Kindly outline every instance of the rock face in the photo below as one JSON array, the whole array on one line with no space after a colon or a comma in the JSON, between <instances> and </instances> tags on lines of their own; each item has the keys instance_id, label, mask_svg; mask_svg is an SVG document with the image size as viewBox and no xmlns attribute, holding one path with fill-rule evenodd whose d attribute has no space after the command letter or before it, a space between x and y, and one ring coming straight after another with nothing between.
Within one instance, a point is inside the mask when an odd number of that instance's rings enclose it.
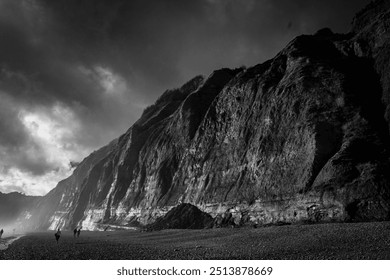
<instances>
[{"instance_id":1,"label":"rock face","mask_svg":"<svg viewBox=\"0 0 390 280\"><path fill-rule=\"evenodd\" d=\"M332 33L329 29L320 30L316 34L298 36L272 59L247 69L222 69L214 72L207 78L197 77L178 89L167 91L150 107L146 109L140 119L123 135L105 147L86 158L69 178L59 183L57 187L41 200L30 221L35 228L72 228L77 224L89 229L98 229L108 224L119 225L145 225L153 222L181 203L191 203L218 220L229 217L229 223L237 225L279 223L303 221L363 221L390 219L390 156L389 152L390 104L390 1L376 1L358 14L354 20L353 32L345 35Z\"/></svg>"},{"instance_id":2,"label":"rock face","mask_svg":"<svg viewBox=\"0 0 390 280\"><path fill-rule=\"evenodd\" d=\"M7 193L9 194L4 194L0 192L0 228L4 227L7 225L11 224L16 227L17 225L16 223L19 216L24 219L29 217L29 213L30 209L34 207L35 203L40 199L40 197L32 196L27 196L23 194L17 192Z\"/></svg>"}]
</instances>

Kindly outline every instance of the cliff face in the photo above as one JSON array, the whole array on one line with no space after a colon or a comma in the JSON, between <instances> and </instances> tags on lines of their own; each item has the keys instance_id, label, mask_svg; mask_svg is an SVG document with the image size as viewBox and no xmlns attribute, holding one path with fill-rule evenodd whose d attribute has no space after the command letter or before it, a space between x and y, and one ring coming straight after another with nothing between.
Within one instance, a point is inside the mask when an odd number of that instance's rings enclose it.
<instances>
[{"instance_id":1,"label":"cliff face","mask_svg":"<svg viewBox=\"0 0 390 280\"><path fill-rule=\"evenodd\" d=\"M25 217L28 212L40 198L35 196L27 196L23 194L16 192L5 194L0 192L0 229L8 225L17 226L17 221L18 217Z\"/></svg>"},{"instance_id":2,"label":"cliff face","mask_svg":"<svg viewBox=\"0 0 390 280\"><path fill-rule=\"evenodd\" d=\"M222 69L214 72L207 78L197 77L178 89L165 92L126 133L105 147L86 158L69 178L59 183L57 187L39 202L29 221L36 228L69 228L79 225L89 229L98 229L110 224L124 227L150 223L173 207L183 202L192 204L215 217L228 215L235 224L310 221L382 220L390 218L390 163L389 158L390 74L390 1L377 1L358 14L354 21L353 32L346 35L334 34L328 29L321 30L314 35L299 36L271 60L247 69Z\"/></svg>"}]
</instances>

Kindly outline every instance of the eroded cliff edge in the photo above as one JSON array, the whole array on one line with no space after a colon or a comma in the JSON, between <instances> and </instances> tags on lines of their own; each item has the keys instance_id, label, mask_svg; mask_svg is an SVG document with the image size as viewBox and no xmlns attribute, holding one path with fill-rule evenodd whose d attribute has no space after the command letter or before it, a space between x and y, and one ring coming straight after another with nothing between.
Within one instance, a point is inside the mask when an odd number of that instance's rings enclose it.
<instances>
[{"instance_id":1,"label":"eroded cliff edge","mask_svg":"<svg viewBox=\"0 0 390 280\"><path fill-rule=\"evenodd\" d=\"M223 69L213 72L208 78L196 77L178 89L166 91L124 135L86 158L69 178L63 181L39 202L31 212L28 220L32 228L69 228L79 225L89 229L99 229L107 225L128 226L144 225L154 221L173 207L181 203L191 203L214 217L228 214L236 225L307 221L362 221L390 219L390 156L389 152L390 72L390 1L376 1L358 14L354 20L353 32L346 34L335 34L326 28L313 35L303 35L296 38L271 60L246 69Z\"/></svg>"}]
</instances>

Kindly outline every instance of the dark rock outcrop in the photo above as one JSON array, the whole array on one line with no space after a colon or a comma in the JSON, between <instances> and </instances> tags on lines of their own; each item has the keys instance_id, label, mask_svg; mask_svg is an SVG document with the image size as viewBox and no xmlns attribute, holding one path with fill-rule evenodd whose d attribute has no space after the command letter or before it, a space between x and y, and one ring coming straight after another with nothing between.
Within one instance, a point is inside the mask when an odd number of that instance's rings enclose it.
<instances>
[{"instance_id":1,"label":"dark rock outcrop","mask_svg":"<svg viewBox=\"0 0 390 280\"><path fill-rule=\"evenodd\" d=\"M271 60L246 69L222 69L214 72L207 78L197 77L178 89L165 92L124 135L84 160L71 177L59 183L56 188L40 201L39 207L33 211L34 224L41 228L72 227L81 223L84 228L97 229L106 224L129 226L150 224L180 203L191 203L203 211L233 226L249 224L253 225L274 223L385 220L390 218L390 156L389 152L390 64L390 1L377 1L358 14L354 21L353 33L342 35L325 28L313 35L303 35L296 38Z\"/></svg>"},{"instance_id":2,"label":"dark rock outcrop","mask_svg":"<svg viewBox=\"0 0 390 280\"><path fill-rule=\"evenodd\" d=\"M214 219L209 214L205 213L200 210L195 206L188 203L183 203L169 210L164 216L159 218L153 223L147 226L147 230L152 231L152 230L173 229L196 229L211 228L214 223Z\"/></svg>"}]
</instances>

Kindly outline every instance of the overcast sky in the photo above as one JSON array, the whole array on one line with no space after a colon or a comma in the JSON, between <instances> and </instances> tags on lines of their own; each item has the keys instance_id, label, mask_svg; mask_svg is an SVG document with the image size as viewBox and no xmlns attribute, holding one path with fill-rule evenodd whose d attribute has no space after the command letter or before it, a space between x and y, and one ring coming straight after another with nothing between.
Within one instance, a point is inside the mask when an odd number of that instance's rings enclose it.
<instances>
[{"instance_id":1,"label":"overcast sky","mask_svg":"<svg viewBox=\"0 0 390 280\"><path fill-rule=\"evenodd\" d=\"M313 33L323 27L329 27L336 32L348 32L354 14L367 4L368 0L331 1L299 0L153 0L0 0L0 192L20 191L28 194L43 195L56 186L58 181L67 177L72 171L71 162L79 162L87 155L120 135L134 123L146 106L154 102L165 89L177 87L198 74L208 75L213 70L224 67L235 67L254 65L272 57L297 35Z\"/></svg>"}]
</instances>

